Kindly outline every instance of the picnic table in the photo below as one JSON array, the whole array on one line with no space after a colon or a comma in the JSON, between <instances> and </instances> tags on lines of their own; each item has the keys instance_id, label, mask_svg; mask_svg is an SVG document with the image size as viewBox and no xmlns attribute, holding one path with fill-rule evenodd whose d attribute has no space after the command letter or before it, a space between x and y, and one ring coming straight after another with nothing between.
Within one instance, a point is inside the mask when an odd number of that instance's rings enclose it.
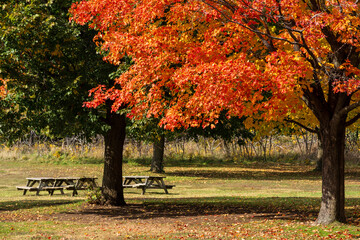
<instances>
[{"instance_id":1,"label":"picnic table","mask_svg":"<svg viewBox=\"0 0 360 240\"><path fill-rule=\"evenodd\" d=\"M72 196L78 195L78 190L84 190L90 188L97 188L96 177L59 177L55 178L51 177L31 177L27 178L27 182L26 186L17 186L16 188L19 190L23 190L23 195L26 195L27 191L36 191L36 195L39 195L40 191L47 191L52 196L55 190L59 190L63 195L65 190L72 190Z\"/></svg>"},{"instance_id":2,"label":"picnic table","mask_svg":"<svg viewBox=\"0 0 360 240\"><path fill-rule=\"evenodd\" d=\"M151 188L152 189L163 189L167 195L168 193L167 189L171 189L176 185L166 185L163 179L166 177L156 176L124 176L123 187L126 188L141 188L142 190L142 194L145 194L146 190L147 189Z\"/></svg>"}]
</instances>

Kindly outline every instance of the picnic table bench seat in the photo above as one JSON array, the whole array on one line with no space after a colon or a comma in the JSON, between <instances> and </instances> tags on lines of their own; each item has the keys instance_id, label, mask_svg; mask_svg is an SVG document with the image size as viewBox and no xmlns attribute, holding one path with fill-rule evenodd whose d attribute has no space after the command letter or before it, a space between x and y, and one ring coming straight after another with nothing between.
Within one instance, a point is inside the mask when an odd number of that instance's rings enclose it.
<instances>
[{"instance_id":1,"label":"picnic table bench seat","mask_svg":"<svg viewBox=\"0 0 360 240\"><path fill-rule=\"evenodd\" d=\"M61 190L66 189L66 186L49 186L45 187L42 187L43 190Z\"/></svg>"},{"instance_id":2,"label":"picnic table bench seat","mask_svg":"<svg viewBox=\"0 0 360 240\"><path fill-rule=\"evenodd\" d=\"M67 190L74 190L75 189L75 185L69 185L65 187ZM76 187L76 190L86 190L90 188L88 187L83 186L81 187Z\"/></svg>"},{"instance_id":3,"label":"picnic table bench seat","mask_svg":"<svg viewBox=\"0 0 360 240\"><path fill-rule=\"evenodd\" d=\"M147 185L143 184L133 184L135 185L131 185L136 188L141 188L146 186L147 189L148 188L159 189L163 189L163 187L155 185L145 186ZM165 185L165 188L170 189L171 189L177 185Z\"/></svg>"},{"instance_id":4,"label":"picnic table bench seat","mask_svg":"<svg viewBox=\"0 0 360 240\"><path fill-rule=\"evenodd\" d=\"M38 187L34 187L24 186L16 186L17 189L20 190L36 191L38 190Z\"/></svg>"},{"instance_id":5,"label":"picnic table bench seat","mask_svg":"<svg viewBox=\"0 0 360 240\"><path fill-rule=\"evenodd\" d=\"M139 188L146 187L146 183L136 183L138 184L124 185L122 186L125 188ZM149 185L151 186L147 186L147 188L156 188L161 189L163 188L159 186ZM177 185L166 185L165 186L167 189L171 189Z\"/></svg>"}]
</instances>

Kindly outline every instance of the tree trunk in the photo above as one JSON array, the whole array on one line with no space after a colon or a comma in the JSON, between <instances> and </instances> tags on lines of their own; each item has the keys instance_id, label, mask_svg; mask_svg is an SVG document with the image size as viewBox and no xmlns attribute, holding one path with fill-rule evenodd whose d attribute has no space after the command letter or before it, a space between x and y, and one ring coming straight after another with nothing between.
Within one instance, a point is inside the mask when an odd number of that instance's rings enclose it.
<instances>
[{"instance_id":1,"label":"tree trunk","mask_svg":"<svg viewBox=\"0 0 360 240\"><path fill-rule=\"evenodd\" d=\"M323 149L321 145L321 141L322 140L318 139L318 144L317 157L316 166L314 170L314 171L319 172L323 171L322 170L322 165L323 153Z\"/></svg>"},{"instance_id":2,"label":"tree trunk","mask_svg":"<svg viewBox=\"0 0 360 240\"><path fill-rule=\"evenodd\" d=\"M102 187L102 193L105 199L106 203L116 206L126 205L124 198L123 192L122 181L122 171L123 149L125 138L125 130L126 124L125 119L125 115L121 115L114 113L108 113L107 119L109 124L110 124L110 128L105 135L105 151L104 156L105 160L104 167L103 183Z\"/></svg>"},{"instance_id":3,"label":"tree trunk","mask_svg":"<svg viewBox=\"0 0 360 240\"><path fill-rule=\"evenodd\" d=\"M164 155L165 142L165 138L164 134L161 134L159 138L155 138L153 145L153 156L152 160L151 167L150 171L156 173L164 173L164 167L163 163Z\"/></svg>"},{"instance_id":4,"label":"tree trunk","mask_svg":"<svg viewBox=\"0 0 360 240\"><path fill-rule=\"evenodd\" d=\"M345 199L344 176L344 165L345 135L345 123L346 117L334 124L330 124L326 126L322 125L320 127L320 137L323 150L322 165L322 199L320 211L316 223L321 224L328 224L335 221L344 222L346 221L345 212Z\"/></svg>"}]
</instances>

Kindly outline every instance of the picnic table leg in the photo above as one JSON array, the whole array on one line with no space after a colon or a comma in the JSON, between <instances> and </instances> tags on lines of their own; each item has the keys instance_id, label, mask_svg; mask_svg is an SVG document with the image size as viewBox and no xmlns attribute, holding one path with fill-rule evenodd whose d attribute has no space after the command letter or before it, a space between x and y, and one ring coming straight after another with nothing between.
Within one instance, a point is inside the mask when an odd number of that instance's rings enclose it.
<instances>
[{"instance_id":1,"label":"picnic table leg","mask_svg":"<svg viewBox=\"0 0 360 240\"><path fill-rule=\"evenodd\" d=\"M124 185L129 185L131 181L130 179L124 179L123 184Z\"/></svg>"},{"instance_id":2,"label":"picnic table leg","mask_svg":"<svg viewBox=\"0 0 360 240\"><path fill-rule=\"evenodd\" d=\"M160 181L160 184L159 184L164 190L167 195L168 193L168 192L165 184L163 180L163 179L158 180Z\"/></svg>"},{"instance_id":3,"label":"picnic table leg","mask_svg":"<svg viewBox=\"0 0 360 240\"><path fill-rule=\"evenodd\" d=\"M57 186L61 186L62 185L64 181L61 181L61 182L57 184ZM61 194L64 195L64 193L63 189L60 189ZM53 192L55 191L54 189ZM55 183L55 185L56 185L56 184Z\"/></svg>"},{"instance_id":4,"label":"picnic table leg","mask_svg":"<svg viewBox=\"0 0 360 240\"><path fill-rule=\"evenodd\" d=\"M52 196L54 192L54 190L48 190L49 195ZM57 183L56 180L53 186L56 187L57 185Z\"/></svg>"},{"instance_id":5,"label":"picnic table leg","mask_svg":"<svg viewBox=\"0 0 360 240\"><path fill-rule=\"evenodd\" d=\"M95 180L96 179L89 179L89 185L91 188L92 189L96 189L98 186Z\"/></svg>"},{"instance_id":6,"label":"picnic table leg","mask_svg":"<svg viewBox=\"0 0 360 240\"><path fill-rule=\"evenodd\" d=\"M37 190L36 195L41 195L39 194L43 187L47 187L49 185L49 181L45 180L44 181L40 180L38 189ZM51 192L49 191L48 191L49 193Z\"/></svg>"},{"instance_id":7,"label":"picnic table leg","mask_svg":"<svg viewBox=\"0 0 360 240\"><path fill-rule=\"evenodd\" d=\"M151 183L151 184L155 181L158 186L165 191L166 194L168 194L168 192L165 184L163 180L164 179L153 179Z\"/></svg>"},{"instance_id":8,"label":"picnic table leg","mask_svg":"<svg viewBox=\"0 0 360 240\"><path fill-rule=\"evenodd\" d=\"M24 189L23 191L23 195L26 195L27 189ZM28 182L26 186L29 187L30 187L30 182L32 181L28 180Z\"/></svg>"},{"instance_id":9,"label":"picnic table leg","mask_svg":"<svg viewBox=\"0 0 360 240\"><path fill-rule=\"evenodd\" d=\"M26 186L28 187L32 187L35 183L35 181L29 180L28 181ZM24 189L23 194L24 195L26 195L27 191L27 189Z\"/></svg>"},{"instance_id":10,"label":"picnic table leg","mask_svg":"<svg viewBox=\"0 0 360 240\"><path fill-rule=\"evenodd\" d=\"M78 195L77 188L81 187L80 178L78 181L77 179L74 183L74 187L72 195L73 197L77 195Z\"/></svg>"},{"instance_id":11,"label":"picnic table leg","mask_svg":"<svg viewBox=\"0 0 360 240\"><path fill-rule=\"evenodd\" d=\"M146 185L142 186L142 195L144 195L146 191L146 188L151 185L153 181L148 179L145 180L145 184ZM141 183L142 183L141 179L140 182Z\"/></svg>"},{"instance_id":12,"label":"picnic table leg","mask_svg":"<svg viewBox=\"0 0 360 240\"><path fill-rule=\"evenodd\" d=\"M142 195L144 195L146 191L146 186L142 186Z\"/></svg>"},{"instance_id":13,"label":"picnic table leg","mask_svg":"<svg viewBox=\"0 0 360 240\"><path fill-rule=\"evenodd\" d=\"M63 183L65 181L61 180L55 180L54 184L52 185L55 187L60 187ZM49 190L50 197L51 196L52 196L55 190L56 189L51 189L53 190ZM63 189L60 189L61 194L63 195L64 193Z\"/></svg>"},{"instance_id":14,"label":"picnic table leg","mask_svg":"<svg viewBox=\"0 0 360 240\"><path fill-rule=\"evenodd\" d=\"M74 184L74 188L72 194L73 197L77 195L78 195L77 189L77 185L76 187L77 184Z\"/></svg>"},{"instance_id":15,"label":"picnic table leg","mask_svg":"<svg viewBox=\"0 0 360 240\"><path fill-rule=\"evenodd\" d=\"M42 187L44 187L45 182L44 182L40 180L39 182L39 186L36 192L36 195L41 195L39 194L42 189Z\"/></svg>"},{"instance_id":16,"label":"picnic table leg","mask_svg":"<svg viewBox=\"0 0 360 240\"><path fill-rule=\"evenodd\" d=\"M74 188L72 195L73 197L77 195L78 195L78 193L76 189Z\"/></svg>"}]
</instances>

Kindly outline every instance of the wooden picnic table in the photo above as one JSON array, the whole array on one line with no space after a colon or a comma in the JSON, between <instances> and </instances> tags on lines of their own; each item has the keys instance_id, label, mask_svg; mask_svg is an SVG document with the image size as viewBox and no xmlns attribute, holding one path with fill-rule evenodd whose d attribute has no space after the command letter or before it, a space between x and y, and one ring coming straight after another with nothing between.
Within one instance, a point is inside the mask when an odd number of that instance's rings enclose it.
<instances>
[{"instance_id":1,"label":"wooden picnic table","mask_svg":"<svg viewBox=\"0 0 360 240\"><path fill-rule=\"evenodd\" d=\"M78 195L78 190L80 190L93 189L97 187L96 179L98 178L94 177L58 177L60 178L56 178L53 187L48 188L50 187L45 188L45 190L51 190L50 195L53 195L54 190L61 190L61 188L64 188L68 190L72 190L73 191L72 196Z\"/></svg>"},{"instance_id":2,"label":"wooden picnic table","mask_svg":"<svg viewBox=\"0 0 360 240\"><path fill-rule=\"evenodd\" d=\"M43 177L37 178L39 177L32 178L32 177L30 178L25 178L27 179L27 183L26 186L17 186L18 191L19 190L23 190L23 195L26 195L27 191L36 191L36 195L39 195L39 192L43 190L44 187L48 187L53 186L55 182L55 178L49 177Z\"/></svg>"},{"instance_id":3,"label":"wooden picnic table","mask_svg":"<svg viewBox=\"0 0 360 240\"><path fill-rule=\"evenodd\" d=\"M176 185L166 185L163 179L166 177L156 176L124 176L123 187L126 188L141 188L142 190L142 194L145 194L146 190L150 188L155 189L163 189L167 195L168 193L167 189L171 189Z\"/></svg>"},{"instance_id":4,"label":"wooden picnic table","mask_svg":"<svg viewBox=\"0 0 360 240\"><path fill-rule=\"evenodd\" d=\"M60 190L61 194L65 194L63 190L72 190L72 196L78 195L78 190L84 190L90 188L96 188L97 186L96 181L97 177L59 177L55 178L51 177L31 177L27 179L27 186L17 186L17 190L23 190L23 195L26 195L26 191L36 191L36 195L39 195L40 191L48 191L50 195L54 195L53 194L55 190Z\"/></svg>"}]
</instances>

